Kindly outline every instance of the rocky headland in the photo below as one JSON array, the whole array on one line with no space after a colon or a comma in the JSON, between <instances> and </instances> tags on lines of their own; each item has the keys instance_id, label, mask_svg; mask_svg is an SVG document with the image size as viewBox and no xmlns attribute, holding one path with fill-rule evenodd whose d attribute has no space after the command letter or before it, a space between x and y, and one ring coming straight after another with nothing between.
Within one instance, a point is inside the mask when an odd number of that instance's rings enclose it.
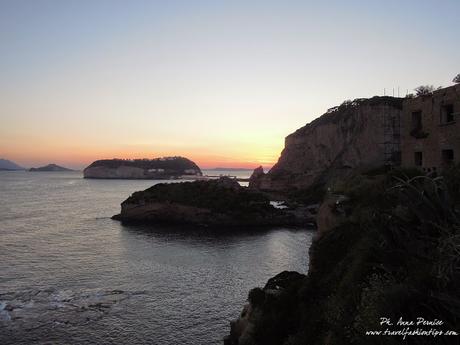
<instances>
[{"instance_id":1,"label":"rocky headland","mask_svg":"<svg viewBox=\"0 0 460 345\"><path fill-rule=\"evenodd\" d=\"M67 168L54 164L48 164L48 165L36 168L30 168L29 171L34 172L57 172L74 171L71 169Z\"/></svg>"},{"instance_id":2,"label":"rocky headland","mask_svg":"<svg viewBox=\"0 0 460 345\"><path fill-rule=\"evenodd\" d=\"M285 139L285 146L277 163L265 174L261 168L256 169L251 177L250 188L266 191L287 193L297 191L306 191L313 186L326 183L338 178L343 178L359 170L364 170L385 165L384 135L391 135L393 130L396 134L403 102L403 98L385 97L374 97L369 99L359 99L345 102L341 105L330 109L320 117L289 135ZM385 127L388 133L384 133L384 116L390 125Z\"/></svg>"},{"instance_id":3,"label":"rocky headland","mask_svg":"<svg viewBox=\"0 0 460 345\"><path fill-rule=\"evenodd\" d=\"M311 220L311 216L306 209L297 207L275 207L267 196L261 193L242 186L234 179L222 177L216 180L161 184L157 184L143 191L136 192L121 204L121 213L112 218L126 222L138 222L154 224L162 223L167 224L185 224L205 226L219 226L228 227L243 226L247 227L274 226L297 226L306 227Z\"/></svg>"},{"instance_id":4,"label":"rocky headland","mask_svg":"<svg viewBox=\"0 0 460 345\"><path fill-rule=\"evenodd\" d=\"M196 163L184 157L163 157L154 159L136 159L132 160L116 159L99 160L94 162L84 169L84 178L103 179L166 179L177 178L184 175L195 176L201 176L202 172Z\"/></svg>"}]
</instances>

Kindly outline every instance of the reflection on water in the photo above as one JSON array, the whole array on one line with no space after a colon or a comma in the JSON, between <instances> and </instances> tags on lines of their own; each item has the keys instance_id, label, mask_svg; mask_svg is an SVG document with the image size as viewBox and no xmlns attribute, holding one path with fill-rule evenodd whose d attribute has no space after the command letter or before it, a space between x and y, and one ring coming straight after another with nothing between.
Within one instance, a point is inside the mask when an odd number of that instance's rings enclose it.
<instances>
[{"instance_id":1,"label":"reflection on water","mask_svg":"<svg viewBox=\"0 0 460 345\"><path fill-rule=\"evenodd\" d=\"M307 271L307 253L313 233L307 231L280 229L254 231L221 229L217 232L181 227L124 226L109 218L119 211L120 203L133 192L150 187L156 181L108 180L86 180L81 178L81 173L48 173L0 172L0 179L0 296L0 344L26 344L59 343L66 342L92 344L132 343L145 344L220 344L222 338L229 330L229 320L237 316L251 287L264 285L267 279L283 270Z\"/></svg>"}]
</instances>

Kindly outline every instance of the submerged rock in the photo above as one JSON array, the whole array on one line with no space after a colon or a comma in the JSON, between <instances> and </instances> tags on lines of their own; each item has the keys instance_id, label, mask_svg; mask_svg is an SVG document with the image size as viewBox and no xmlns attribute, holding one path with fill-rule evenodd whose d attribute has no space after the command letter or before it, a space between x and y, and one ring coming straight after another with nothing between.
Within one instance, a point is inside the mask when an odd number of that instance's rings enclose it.
<instances>
[{"instance_id":1,"label":"submerged rock","mask_svg":"<svg viewBox=\"0 0 460 345\"><path fill-rule=\"evenodd\" d=\"M121 213L113 217L113 219L131 222L204 225L209 226L306 226L308 214L291 209L282 209L271 206L269 198L258 192L250 190L246 187L240 186L236 180L226 177L222 177L217 180L186 182L182 183L160 184L154 185L144 191L136 192L121 204Z\"/></svg>"},{"instance_id":2,"label":"submerged rock","mask_svg":"<svg viewBox=\"0 0 460 345\"><path fill-rule=\"evenodd\" d=\"M28 290L4 293L0 293L0 329L9 333L25 332L23 331L41 328L53 328L59 325L80 326L99 320L109 314L113 313L118 309L122 309L124 301L130 299L131 297L144 294L144 291L100 290L78 291L51 288L42 290Z\"/></svg>"}]
</instances>

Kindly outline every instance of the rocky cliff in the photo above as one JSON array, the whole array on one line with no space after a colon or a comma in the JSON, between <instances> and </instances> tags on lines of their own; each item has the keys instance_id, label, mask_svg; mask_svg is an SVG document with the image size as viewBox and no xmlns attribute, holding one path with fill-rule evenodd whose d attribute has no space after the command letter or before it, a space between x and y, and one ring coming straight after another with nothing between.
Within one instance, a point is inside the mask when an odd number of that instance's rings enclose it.
<instances>
[{"instance_id":1,"label":"rocky cliff","mask_svg":"<svg viewBox=\"0 0 460 345\"><path fill-rule=\"evenodd\" d=\"M155 159L145 159L125 160L121 159L99 160L94 162L84 169L84 178L115 179L163 179L176 178L182 175L202 175L200 168L192 161L183 157L164 157Z\"/></svg>"},{"instance_id":2,"label":"rocky cliff","mask_svg":"<svg viewBox=\"0 0 460 345\"><path fill-rule=\"evenodd\" d=\"M259 168L254 173L250 182L250 188L272 191L286 191L294 189L306 189L318 182L323 182L338 176L342 177L359 168L370 168L384 165L386 159L397 159L397 153L393 152L395 157L389 156L384 144L390 137L392 142L398 140L399 117L401 112L403 99L390 97L375 97L368 99L357 99L351 102L345 102L340 106L329 109L325 114L286 137L285 146L278 161L266 175Z\"/></svg>"}]
</instances>

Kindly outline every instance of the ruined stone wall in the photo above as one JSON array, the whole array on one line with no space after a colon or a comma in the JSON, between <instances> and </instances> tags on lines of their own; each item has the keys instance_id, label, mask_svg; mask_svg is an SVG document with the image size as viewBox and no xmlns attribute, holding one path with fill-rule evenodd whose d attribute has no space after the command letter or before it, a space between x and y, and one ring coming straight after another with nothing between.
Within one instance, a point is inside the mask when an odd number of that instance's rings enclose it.
<instances>
[{"instance_id":1,"label":"ruined stone wall","mask_svg":"<svg viewBox=\"0 0 460 345\"><path fill-rule=\"evenodd\" d=\"M427 172L438 171L442 170L450 164L460 162L460 84L450 87L435 91L432 95L422 96L412 99L405 100L403 104L403 110L401 120L401 150L402 166L407 167L411 167L418 166ZM454 112L447 118L446 111L450 110ZM419 115L421 123L416 120Z\"/></svg>"}]
</instances>

